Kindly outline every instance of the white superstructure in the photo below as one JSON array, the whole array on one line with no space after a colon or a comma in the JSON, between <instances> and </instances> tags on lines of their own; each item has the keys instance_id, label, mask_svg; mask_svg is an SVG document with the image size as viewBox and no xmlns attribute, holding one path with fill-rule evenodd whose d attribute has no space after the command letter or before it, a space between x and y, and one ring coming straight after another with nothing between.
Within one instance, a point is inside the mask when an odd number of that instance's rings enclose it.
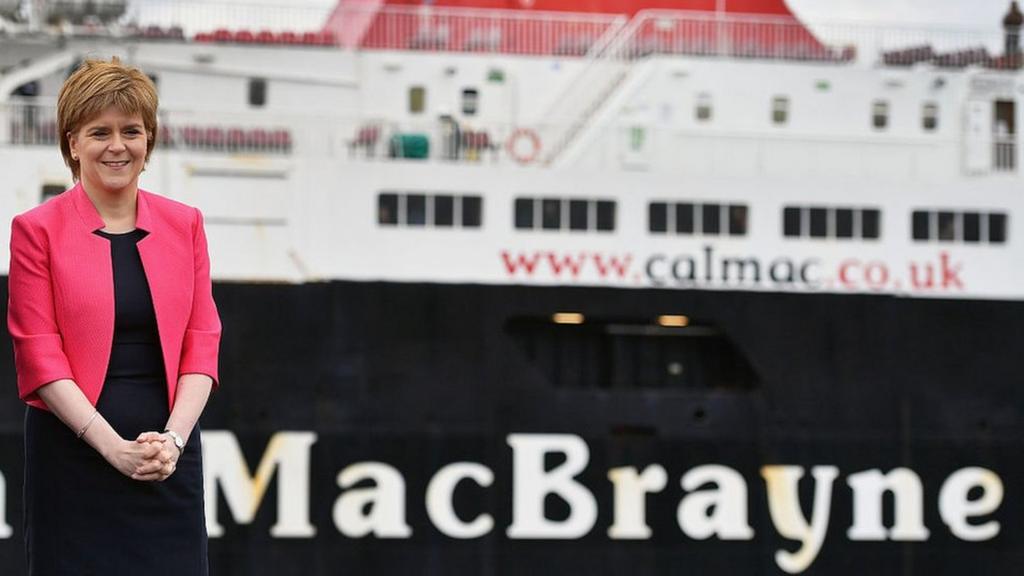
<instances>
[{"instance_id":1,"label":"white superstructure","mask_svg":"<svg viewBox=\"0 0 1024 576\"><path fill-rule=\"evenodd\" d=\"M427 34L420 47L348 45L337 37L301 44L182 40L162 27L127 36L123 29L65 26L63 35L11 23L0 45L0 158L5 172L0 199L0 235L12 217L72 183L55 144L53 97L71 65L83 57L118 55L155 77L161 97L161 143L142 178L144 187L200 207L206 216L216 279L243 282L304 282L336 279L890 293L929 297L1024 299L1024 272L1013 264L1024 254L1019 99L1024 92L1017 51L981 58L973 46L1000 35L947 34L943 51L922 48L923 33L840 25L822 32L811 52L767 50L735 39L793 32L775 20L681 12L642 12L633 18L533 13L532 22L551 22L552 35L534 42L565 47L542 54L444 50ZM462 23L461 37L486 45L494 38L472 12L438 8L429 15ZM731 42L686 43L697 31L729 29ZM565 43L573 26L594 28L584 44ZM493 10L491 20L523 18Z\"/></svg>"}]
</instances>

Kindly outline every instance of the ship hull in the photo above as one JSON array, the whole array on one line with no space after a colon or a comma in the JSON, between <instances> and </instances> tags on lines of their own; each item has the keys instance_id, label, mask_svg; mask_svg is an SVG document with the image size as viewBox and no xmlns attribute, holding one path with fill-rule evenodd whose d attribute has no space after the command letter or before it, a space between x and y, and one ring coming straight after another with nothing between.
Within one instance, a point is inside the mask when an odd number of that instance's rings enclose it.
<instances>
[{"instance_id":1,"label":"ship hull","mask_svg":"<svg viewBox=\"0 0 1024 576\"><path fill-rule=\"evenodd\" d=\"M1024 305L1012 302L768 293L353 282L329 282L298 285L217 283L214 291L224 323L221 384L202 419L212 520L211 562L214 574L545 574L782 573L775 554L802 546L781 534L765 473L770 467L799 467L804 473L798 500L805 519L821 511L822 469L836 469L827 499L830 516L820 549L803 572L814 574L918 574L1009 573L1024 561L1020 413L1024 403L1017 358ZM583 364L570 372L596 375L592 380L560 381L550 362L531 354L521 322L541 327L556 312L569 310L607 327L638 326L663 314L682 314L730 342L752 371L742 385L697 379L647 385L648 372L634 366L636 378L602 379L599 365L609 358L572 352ZM864 471L907 468L921 480L920 506L927 539L868 541L850 537L858 497L849 478ZM680 486L687 473L716 464L740 475L746 491L728 493L749 534L695 537L695 525L680 520L680 508L697 490ZM0 541L0 563L23 573L21 514L21 404L9 395L0 407L3 434L0 469L6 481L6 522L13 530ZM974 525L999 524L996 536L972 542L951 524L942 497L955 474L973 468L993 472L1005 491L996 507L969 520ZM609 470L663 468L668 482L642 499L648 535L610 535L610 528L624 522ZM485 514L493 524L478 537L458 538L437 514L433 480L452 463L467 463L491 471L490 482L465 477L447 498L464 525ZM543 507L551 532L530 528L525 503L544 474L574 464L572 484L593 496L594 518L572 497L547 496ZM258 477L262 459L273 464L248 518L230 500L241 490L222 474L231 441L237 441L250 478ZM402 484L387 484L366 470L384 464ZM544 445L550 453L539 471L525 468ZM376 487L378 499L356 506L359 490ZM562 448L583 445L585 460L575 462ZM709 359L690 359L686 369L710 370ZM382 515L365 527L353 509L373 518L375 505ZM892 498L884 506L884 524L893 526ZM664 360L651 344L649 361L658 367ZM13 375L10 351L2 358Z\"/></svg>"}]
</instances>

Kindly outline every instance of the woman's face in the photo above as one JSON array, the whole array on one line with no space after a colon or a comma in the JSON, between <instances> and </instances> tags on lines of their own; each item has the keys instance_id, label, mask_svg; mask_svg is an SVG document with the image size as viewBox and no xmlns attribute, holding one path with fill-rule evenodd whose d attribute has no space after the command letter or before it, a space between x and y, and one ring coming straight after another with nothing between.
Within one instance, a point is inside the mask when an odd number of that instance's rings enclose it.
<instances>
[{"instance_id":1,"label":"woman's face","mask_svg":"<svg viewBox=\"0 0 1024 576\"><path fill-rule=\"evenodd\" d=\"M109 194L132 193L137 189L139 175L144 167L147 149L147 136L140 113L129 115L114 108L109 108L96 117L85 123L77 131L68 134L72 156L77 158L80 164L80 177L84 187L92 192Z\"/></svg>"}]
</instances>

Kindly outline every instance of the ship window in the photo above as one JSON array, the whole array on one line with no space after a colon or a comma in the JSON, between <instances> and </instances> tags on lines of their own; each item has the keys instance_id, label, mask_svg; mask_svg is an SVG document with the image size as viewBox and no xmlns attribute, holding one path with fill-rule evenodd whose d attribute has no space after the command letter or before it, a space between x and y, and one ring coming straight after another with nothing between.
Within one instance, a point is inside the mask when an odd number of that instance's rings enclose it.
<instances>
[{"instance_id":1,"label":"ship window","mask_svg":"<svg viewBox=\"0 0 1024 576\"><path fill-rule=\"evenodd\" d=\"M658 233L672 231L680 235L692 235L696 234L713 235L727 234L731 236L743 236L747 234L749 209L746 205L732 204L702 203L698 204L686 202L674 203L653 202L649 206L649 227L651 232Z\"/></svg>"},{"instance_id":2,"label":"ship window","mask_svg":"<svg viewBox=\"0 0 1024 576\"><path fill-rule=\"evenodd\" d=\"M534 227L533 221L534 203L533 199L529 198L517 198L515 201L515 228L520 229L530 229Z\"/></svg>"},{"instance_id":3,"label":"ship window","mask_svg":"<svg viewBox=\"0 0 1024 576\"><path fill-rule=\"evenodd\" d=\"M694 205L689 203L681 203L676 205L676 232L679 234L694 234Z\"/></svg>"},{"instance_id":4,"label":"ship window","mask_svg":"<svg viewBox=\"0 0 1024 576\"><path fill-rule=\"evenodd\" d=\"M785 207L783 214L783 226L784 236L789 237L797 237L801 236L801 227L802 220L801 215L802 209L795 207Z\"/></svg>"},{"instance_id":5,"label":"ship window","mask_svg":"<svg viewBox=\"0 0 1024 576\"><path fill-rule=\"evenodd\" d=\"M393 193L380 193L378 199L378 223L382 225L398 225L398 195Z\"/></svg>"},{"instance_id":6,"label":"ship window","mask_svg":"<svg viewBox=\"0 0 1024 576\"><path fill-rule=\"evenodd\" d=\"M852 238L854 229L853 216L853 210L846 208L836 209L835 218L836 216L836 238Z\"/></svg>"},{"instance_id":7,"label":"ship window","mask_svg":"<svg viewBox=\"0 0 1024 576\"><path fill-rule=\"evenodd\" d=\"M789 102L789 98L782 96L773 97L772 104L772 123L779 125L786 124L788 120Z\"/></svg>"},{"instance_id":8,"label":"ship window","mask_svg":"<svg viewBox=\"0 0 1024 576\"><path fill-rule=\"evenodd\" d=\"M1007 217L1005 214L993 213L989 215L988 230L989 243L1006 243L1006 225Z\"/></svg>"},{"instance_id":9,"label":"ship window","mask_svg":"<svg viewBox=\"0 0 1024 576\"><path fill-rule=\"evenodd\" d=\"M916 241L938 240L944 242L977 243L983 241L995 244L1005 243L1007 239L1007 222L1008 216L1004 213L990 213L918 210L912 213L912 238Z\"/></svg>"},{"instance_id":10,"label":"ship window","mask_svg":"<svg viewBox=\"0 0 1024 576\"><path fill-rule=\"evenodd\" d=\"M702 233L706 235L717 235L720 233L721 211L719 206L715 204L704 204L702 207Z\"/></svg>"},{"instance_id":11,"label":"ship window","mask_svg":"<svg viewBox=\"0 0 1024 576\"><path fill-rule=\"evenodd\" d=\"M884 129L888 126L889 106L887 101L878 100L873 103L872 108L872 124L875 129Z\"/></svg>"},{"instance_id":12,"label":"ship window","mask_svg":"<svg viewBox=\"0 0 1024 576\"><path fill-rule=\"evenodd\" d=\"M856 238L867 239L876 239L880 237L881 215L879 209L867 208L848 208L814 207L806 208L791 206L783 208L783 236L789 237L833 238L844 239Z\"/></svg>"},{"instance_id":13,"label":"ship window","mask_svg":"<svg viewBox=\"0 0 1024 576\"><path fill-rule=\"evenodd\" d=\"M59 184L43 184L41 191L41 203L46 201L62 193L67 188L63 185Z\"/></svg>"},{"instance_id":14,"label":"ship window","mask_svg":"<svg viewBox=\"0 0 1024 576\"><path fill-rule=\"evenodd\" d=\"M930 226L930 214L926 211L914 211L912 214L912 238L916 241L925 241L930 239L931 235L929 228Z\"/></svg>"},{"instance_id":15,"label":"ship window","mask_svg":"<svg viewBox=\"0 0 1024 576\"><path fill-rule=\"evenodd\" d=\"M40 90L40 85L39 81L31 81L17 87L12 94L17 96L28 97L30 98L39 96Z\"/></svg>"},{"instance_id":16,"label":"ship window","mask_svg":"<svg viewBox=\"0 0 1024 576\"><path fill-rule=\"evenodd\" d=\"M649 231L653 233L665 233L668 227L667 222L667 204L662 202L651 202L648 209L649 223Z\"/></svg>"},{"instance_id":17,"label":"ship window","mask_svg":"<svg viewBox=\"0 0 1024 576\"><path fill-rule=\"evenodd\" d=\"M439 195L434 197L434 225L440 227L449 227L454 225L454 197L449 195Z\"/></svg>"},{"instance_id":18,"label":"ship window","mask_svg":"<svg viewBox=\"0 0 1024 576\"><path fill-rule=\"evenodd\" d=\"M451 194L430 195L421 193L407 193L385 191L378 194L378 224L382 226L399 226L453 228L460 221L463 228L481 227L482 198L478 196L458 196Z\"/></svg>"},{"instance_id":19,"label":"ship window","mask_svg":"<svg viewBox=\"0 0 1024 576\"><path fill-rule=\"evenodd\" d=\"M747 206L741 205L731 205L728 207L729 213L729 234L733 236L739 236L746 235L748 223L748 210Z\"/></svg>"},{"instance_id":20,"label":"ship window","mask_svg":"<svg viewBox=\"0 0 1024 576\"><path fill-rule=\"evenodd\" d=\"M810 209L810 236L814 238L822 238L828 236L827 215L828 211L824 208L819 208L815 207Z\"/></svg>"},{"instance_id":21,"label":"ship window","mask_svg":"<svg viewBox=\"0 0 1024 576\"><path fill-rule=\"evenodd\" d=\"M462 226L468 228L478 228L482 226L482 197L478 196L464 196L461 200L461 212Z\"/></svg>"},{"instance_id":22,"label":"ship window","mask_svg":"<svg viewBox=\"0 0 1024 576\"><path fill-rule=\"evenodd\" d=\"M613 231L615 228L615 202L611 201L597 201L597 231Z\"/></svg>"},{"instance_id":23,"label":"ship window","mask_svg":"<svg viewBox=\"0 0 1024 576\"><path fill-rule=\"evenodd\" d=\"M965 242L971 243L975 243L979 242L981 237L980 214L976 212L968 212L963 214L962 218L963 224L963 238Z\"/></svg>"},{"instance_id":24,"label":"ship window","mask_svg":"<svg viewBox=\"0 0 1024 576\"><path fill-rule=\"evenodd\" d=\"M476 115L478 110L479 96L477 89L473 88L467 88L462 91L462 110L463 114L469 116Z\"/></svg>"},{"instance_id":25,"label":"ship window","mask_svg":"<svg viewBox=\"0 0 1024 576\"><path fill-rule=\"evenodd\" d=\"M426 196L421 194L411 194L406 197L406 224L410 226L422 226L426 224Z\"/></svg>"},{"instance_id":26,"label":"ship window","mask_svg":"<svg viewBox=\"0 0 1024 576\"><path fill-rule=\"evenodd\" d=\"M925 131L935 131L938 126L938 104L930 102L924 104L922 111L922 126Z\"/></svg>"},{"instance_id":27,"label":"ship window","mask_svg":"<svg viewBox=\"0 0 1024 576\"><path fill-rule=\"evenodd\" d=\"M425 109L426 93L425 87L421 86L412 86L409 90L409 112L415 114L423 113Z\"/></svg>"},{"instance_id":28,"label":"ship window","mask_svg":"<svg viewBox=\"0 0 1024 576\"><path fill-rule=\"evenodd\" d=\"M878 239L880 236L880 211L876 209L864 209L861 213L861 218L862 238L867 239Z\"/></svg>"},{"instance_id":29,"label":"ship window","mask_svg":"<svg viewBox=\"0 0 1024 576\"><path fill-rule=\"evenodd\" d=\"M515 202L514 226L518 229L568 230L581 231L611 231L615 229L615 215L616 205L614 201L548 198L539 199L529 198L517 198ZM534 214L539 208L539 222ZM663 210L666 204L662 204Z\"/></svg>"},{"instance_id":30,"label":"ship window","mask_svg":"<svg viewBox=\"0 0 1024 576\"><path fill-rule=\"evenodd\" d=\"M561 226L561 200L548 198L541 201L541 212L542 218L541 220L543 229L550 230L558 230Z\"/></svg>"},{"instance_id":31,"label":"ship window","mask_svg":"<svg viewBox=\"0 0 1024 576\"><path fill-rule=\"evenodd\" d=\"M267 92L267 80L260 78L250 78L248 85L248 101L251 107L262 107L266 104Z\"/></svg>"},{"instance_id":32,"label":"ship window","mask_svg":"<svg viewBox=\"0 0 1024 576\"><path fill-rule=\"evenodd\" d=\"M955 214L952 212L938 212L938 240L946 242L951 242L956 240L955 220Z\"/></svg>"},{"instance_id":33,"label":"ship window","mask_svg":"<svg viewBox=\"0 0 1024 576\"><path fill-rule=\"evenodd\" d=\"M712 118L712 104L711 95L706 93L702 93L698 95L695 113L697 121L710 121Z\"/></svg>"},{"instance_id":34,"label":"ship window","mask_svg":"<svg viewBox=\"0 0 1024 576\"><path fill-rule=\"evenodd\" d=\"M588 202L584 200L569 200L569 228L572 230L586 230L588 227Z\"/></svg>"}]
</instances>

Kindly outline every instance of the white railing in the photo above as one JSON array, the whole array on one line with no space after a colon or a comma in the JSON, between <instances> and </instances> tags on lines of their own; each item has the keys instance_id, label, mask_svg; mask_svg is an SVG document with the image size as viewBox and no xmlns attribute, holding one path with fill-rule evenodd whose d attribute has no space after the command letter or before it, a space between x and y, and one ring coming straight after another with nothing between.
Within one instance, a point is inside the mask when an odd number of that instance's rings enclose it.
<instances>
[{"instance_id":1,"label":"white railing","mask_svg":"<svg viewBox=\"0 0 1024 576\"><path fill-rule=\"evenodd\" d=\"M937 65L954 66L989 63L982 54L996 53L999 49L1000 34L998 29L987 31L948 28L897 26L861 22L820 23L809 27L794 18L779 16L763 16L684 11L647 10L637 14L629 50L634 57L655 54L681 54L699 56L799 60L841 63L857 61L868 64L883 63L894 65L934 60Z\"/></svg>"},{"instance_id":2,"label":"white railing","mask_svg":"<svg viewBox=\"0 0 1024 576\"><path fill-rule=\"evenodd\" d=\"M436 7L390 6L372 10L372 18L366 18L367 8L357 6L347 7L343 4L332 17L329 26L344 46L378 50L418 50L508 53L513 54L579 56L586 54L611 30L624 24L625 18L617 15L508 10L492 10ZM345 22L354 20L365 23L361 28L349 29L344 26Z\"/></svg>"},{"instance_id":3,"label":"white railing","mask_svg":"<svg viewBox=\"0 0 1024 576\"><path fill-rule=\"evenodd\" d=\"M429 6L384 5L380 0L345 0L335 7L294 5L279 0L238 2L193 0L158 1L134 0L118 23L108 30L96 25L70 27L71 33L95 34L107 32L114 35L238 43L339 45L351 48L398 50L424 50L577 56L591 53L615 26L622 26L621 15L510 10L469 9ZM634 17L633 37L622 54L634 57L656 54L799 60L842 63L857 61L870 64L909 65L923 61L949 67L984 65L1002 68L1019 67L1020 63L1001 58L1001 31L997 26L985 31L948 28L899 26L857 22L804 24L791 17L688 11L646 10Z\"/></svg>"},{"instance_id":4,"label":"white railing","mask_svg":"<svg viewBox=\"0 0 1024 576\"><path fill-rule=\"evenodd\" d=\"M823 43L800 22L791 17L720 14L706 12L650 10L639 13L636 17L628 38L624 38L615 57L639 57L655 54L681 54L699 56L727 56L731 57L834 61L845 61L851 58L854 48L831 47Z\"/></svg>"},{"instance_id":5,"label":"white railing","mask_svg":"<svg viewBox=\"0 0 1024 576\"><path fill-rule=\"evenodd\" d=\"M255 34L262 30L278 33L285 32L302 33L320 31L332 7L313 6L280 2L225 2L197 0L152 1L136 0L131 3L121 23L134 27L143 32L147 30L181 30L185 38L192 38L197 34L226 30L233 34L247 29Z\"/></svg>"},{"instance_id":6,"label":"white railing","mask_svg":"<svg viewBox=\"0 0 1024 576\"><path fill-rule=\"evenodd\" d=\"M332 162L435 164L492 167L548 168L544 159L552 143L545 140L543 135L567 131L567 125L554 126L541 124L520 125L492 122L457 122L450 117L416 121L350 116L272 115L252 113L231 114L175 110L161 110L157 151L190 154L193 158L222 156L321 159ZM670 128L651 127L641 128L613 123L599 126L588 142L588 163L660 170L672 169L655 143L671 141ZM48 148L55 153L58 142L54 106L19 102L0 106L0 149L21 148ZM758 155L766 155L781 139L789 143L802 142L811 147L845 144L867 148L888 145L903 149L929 144L832 135L730 135L714 135L746 144L757 142ZM993 151L989 170L993 173L1016 173L1020 160L1016 137L992 135L985 143ZM953 149L955 141L944 143ZM769 163L762 158L756 165Z\"/></svg>"},{"instance_id":7,"label":"white railing","mask_svg":"<svg viewBox=\"0 0 1024 576\"><path fill-rule=\"evenodd\" d=\"M543 164L553 164L579 136L628 75L633 61L648 54L637 50L638 40L648 21L645 13L641 13L622 27L614 29L588 56L586 63L576 77L554 101L553 105L546 111L543 123L547 128L544 138L549 144L543 155Z\"/></svg>"},{"instance_id":8,"label":"white railing","mask_svg":"<svg viewBox=\"0 0 1024 576\"><path fill-rule=\"evenodd\" d=\"M503 53L533 55L583 56L614 26L621 26L625 19L617 15L508 10L393 5L381 6L371 2L343 2L334 9L301 7L286 4L209 2L186 0L163 3L134 2L114 34L155 39L171 39L221 43L340 46L365 49Z\"/></svg>"},{"instance_id":9,"label":"white railing","mask_svg":"<svg viewBox=\"0 0 1024 576\"><path fill-rule=\"evenodd\" d=\"M423 121L396 121L349 116L316 117L308 115L273 115L245 113L233 114L166 109L160 109L157 149L200 154L275 155L329 156L356 161L445 162L538 166L545 144L540 136L547 131L540 125L521 126L504 123L458 123L450 117ZM54 102L13 101L0 106L0 147L57 147L59 140Z\"/></svg>"},{"instance_id":10,"label":"white railing","mask_svg":"<svg viewBox=\"0 0 1024 576\"><path fill-rule=\"evenodd\" d=\"M345 120L338 123L336 149L351 160L432 162L518 165L523 166L540 166L539 160L544 150L543 127L536 125L523 126L504 123L460 124L447 117L434 122L397 122L356 120Z\"/></svg>"},{"instance_id":11,"label":"white railing","mask_svg":"<svg viewBox=\"0 0 1024 576\"><path fill-rule=\"evenodd\" d=\"M1014 172L1017 168L1017 154L1018 149L1015 136L1010 135L1006 136L998 136L994 137L993 146L993 167L996 172Z\"/></svg>"},{"instance_id":12,"label":"white railing","mask_svg":"<svg viewBox=\"0 0 1024 576\"><path fill-rule=\"evenodd\" d=\"M0 105L0 145L35 145L56 146L58 141L57 134L56 109L54 103L42 104L29 104L12 101L6 104Z\"/></svg>"},{"instance_id":13,"label":"white railing","mask_svg":"<svg viewBox=\"0 0 1024 576\"><path fill-rule=\"evenodd\" d=\"M160 115L157 141L160 148L206 152L268 154L290 154L294 147L293 134L288 124L280 122L266 122L255 116L234 116L218 114L214 117L199 117L190 113L178 113L161 111ZM28 103L15 101L0 107L0 145L25 146L58 146L58 136L55 103Z\"/></svg>"}]
</instances>

